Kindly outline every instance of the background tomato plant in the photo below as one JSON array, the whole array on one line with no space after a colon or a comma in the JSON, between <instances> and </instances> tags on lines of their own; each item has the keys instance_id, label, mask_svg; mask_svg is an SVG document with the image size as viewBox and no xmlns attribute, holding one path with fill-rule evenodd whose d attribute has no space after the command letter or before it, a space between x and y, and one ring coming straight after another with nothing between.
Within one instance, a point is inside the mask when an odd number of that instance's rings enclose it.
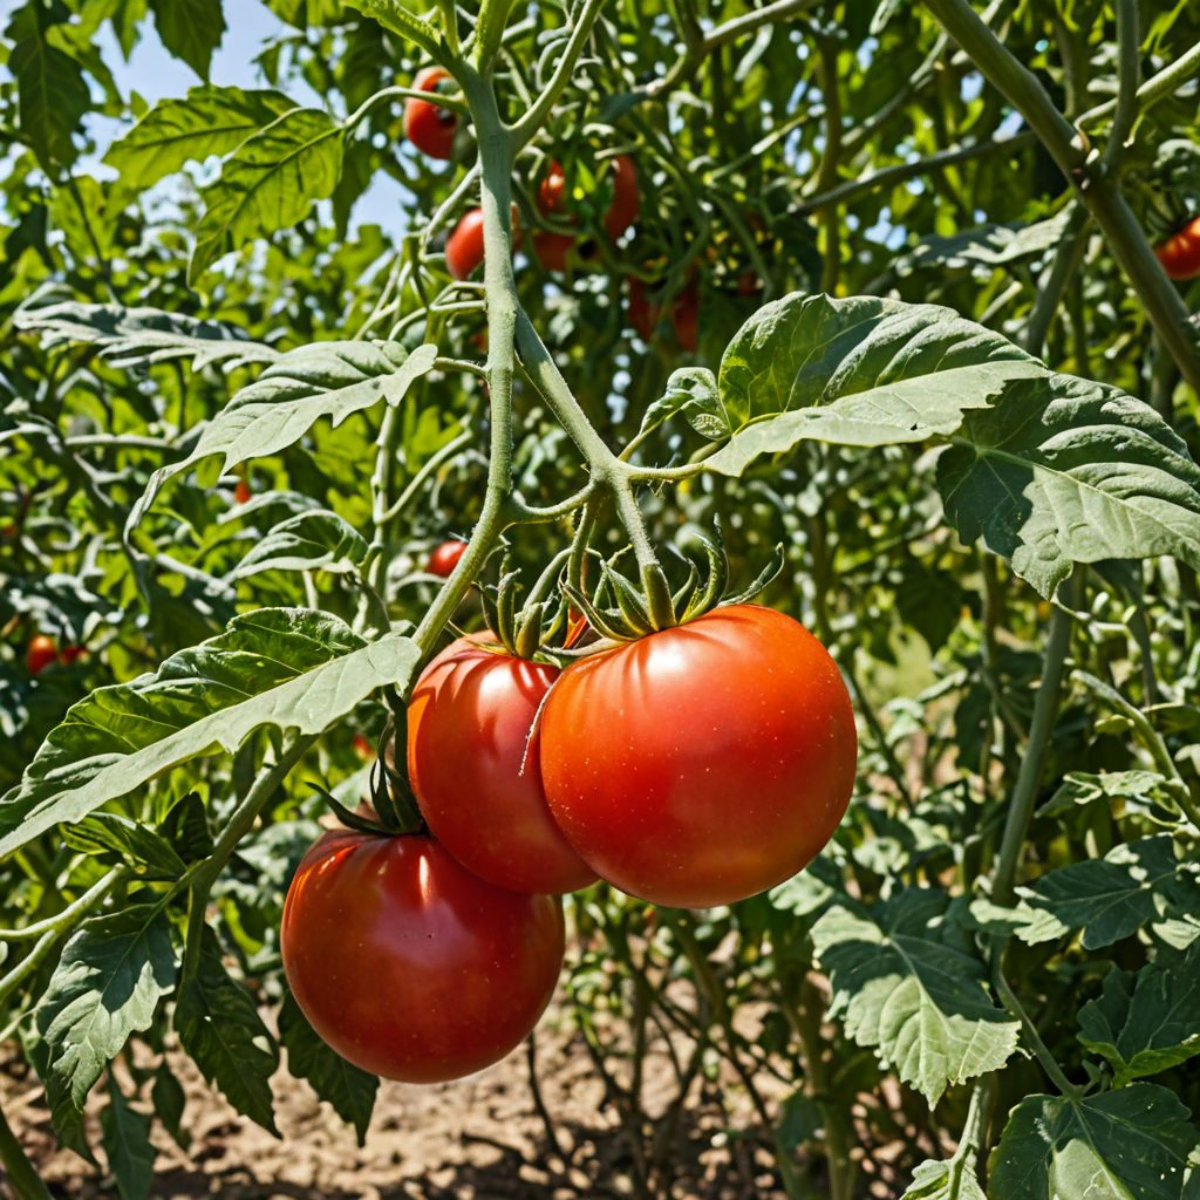
<instances>
[{"instance_id":1,"label":"background tomato plant","mask_svg":"<svg viewBox=\"0 0 1200 1200\"><path fill-rule=\"evenodd\" d=\"M274 1131L271 1076L283 1063L366 1136L377 1082L327 1051L285 992L278 939L283 893L324 812L314 780L353 808L367 785L358 737L379 738L450 622L479 623L470 590L516 570L528 583L586 539L642 587L634 616L656 623L700 536L722 526L736 586L748 585L779 545L784 567L759 598L806 623L839 659L862 727L858 788L838 836L808 870L765 895L707 913L655 910L598 885L571 900L565 1006L627 1132L635 1194L671 1195L674 1122L724 1069L749 1099L754 1121L726 1132L770 1151L772 1188L790 1197L1111 1195L1180 1200L1196 1190L1200 784L1196 569L1200 564L1196 283L1168 280L1153 250L1200 210L1197 17L1185 3L1063 0L1040 4L823 0L411 5L404 0L269 0L285 26L257 52L263 85L247 90L206 82L214 47L235 34L235 6L162 0L25 0L6 18L0 100L6 151L0 259L0 622L2 1026L41 1080L59 1142L92 1161L85 1111L103 1108L99 1150L123 1197L154 1195L152 1122L180 1134L179 1094L165 1054L179 1046L243 1115ZM118 86L96 38L103 29L126 54L151 25L180 66L180 96L150 106ZM436 62L451 72L438 101L459 117L449 161L425 158L402 135L414 78ZM446 235L473 209L482 209L485 274L457 281L447 268ZM401 183L406 200L393 228L355 222L355 204L380 176ZM605 227L616 160L637 170L638 219L615 240ZM646 1048L682 1037L666 1111L646 1106ZM46 1195L19 1141L0 1123L0 1158L18 1197ZM561 271L544 268L529 238L572 237ZM470 534L470 545L444 583L431 552ZM565 179L562 211L538 203L553 163Z\"/></svg>"}]
</instances>

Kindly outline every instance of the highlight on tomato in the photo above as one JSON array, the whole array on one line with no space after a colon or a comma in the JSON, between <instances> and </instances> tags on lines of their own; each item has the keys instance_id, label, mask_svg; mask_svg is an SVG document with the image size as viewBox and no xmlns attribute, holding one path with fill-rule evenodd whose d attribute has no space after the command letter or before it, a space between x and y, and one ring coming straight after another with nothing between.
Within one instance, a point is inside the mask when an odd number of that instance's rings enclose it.
<instances>
[{"instance_id":1,"label":"highlight on tomato","mask_svg":"<svg viewBox=\"0 0 1200 1200\"><path fill-rule=\"evenodd\" d=\"M1155 254L1169 277L1176 281L1187 281L1200 276L1200 216L1196 216L1164 241L1155 246Z\"/></svg>"},{"instance_id":2,"label":"highlight on tomato","mask_svg":"<svg viewBox=\"0 0 1200 1200\"><path fill-rule=\"evenodd\" d=\"M436 547L429 558L426 569L429 573L442 577L450 577L467 548L467 543L460 540L448 540Z\"/></svg>"},{"instance_id":3,"label":"highlight on tomato","mask_svg":"<svg viewBox=\"0 0 1200 1200\"><path fill-rule=\"evenodd\" d=\"M27 645L25 658L27 669L31 675L36 676L58 661L59 655L56 640L47 635L39 634L33 637Z\"/></svg>"},{"instance_id":4,"label":"highlight on tomato","mask_svg":"<svg viewBox=\"0 0 1200 1200\"><path fill-rule=\"evenodd\" d=\"M431 662L418 681L409 702L407 757L410 781L424 817L436 839L468 870L493 884L522 892L565 893L594 883L596 875L573 850L551 815L542 785L537 722L540 706L560 673L558 666L524 659L488 646L489 634L478 634L456 641Z\"/></svg>"},{"instance_id":5,"label":"highlight on tomato","mask_svg":"<svg viewBox=\"0 0 1200 1200\"><path fill-rule=\"evenodd\" d=\"M857 737L849 695L836 665L820 642L791 617L757 605L735 604L578 661L563 672L544 706L540 732L542 778L550 810L572 846L592 869L622 891L660 905L690 908L729 904L771 888L805 867L831 838L846 811L855 780Z\"/></svg>"},{"instance_id":6,"label":"highlight on tomato","mask_svg":"<svg viewBox=\"0 0 1200 1200\"><path fill-rule=\"evenodd\" d=\"M523 894L494 886L467 871L436 840L421 834L385 836L342 829L325 834L307 852L287 892L282 921L281 945L284 970L296 1001L318 1035L340 1055L367 1072L411 1083L441 1082L477 1072L504 1057L532 1031L552 995L563 962L565 921L557 897Z\"/></svg>"},{"instance_id":7,"label":"highlight on tomato","mask_svg":"<svg viewBox=\"0 0 1200 1200\"><path fill-rule=\"evenodd\" d=\"M404 113L404 131L406 138L430 158L445 160L452 158L455 138L460 120L456 113L435 102L410 98L406 101ZM435 66L422 69L413 80L413 88L424 91L436 92L440 84L451 79L450 73L441 67Z\"/></svg>"}]
</instances>

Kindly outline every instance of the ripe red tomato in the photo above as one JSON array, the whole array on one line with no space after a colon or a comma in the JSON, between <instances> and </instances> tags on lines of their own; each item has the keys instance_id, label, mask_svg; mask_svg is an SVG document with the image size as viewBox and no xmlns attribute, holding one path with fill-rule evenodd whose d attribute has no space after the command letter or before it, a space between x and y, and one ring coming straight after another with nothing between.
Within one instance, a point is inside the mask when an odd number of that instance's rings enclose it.
<instances>
[{"instance_id":1,"label":"ripe red tomato","mask_svg":"<svg viewBox=\"0 0 1200 1200\"><path fill-rule=\"evenodd\" d=\"M55 640L48 636L39 634L33 637L26 648L26 665L30 674L36 676L58 661L58 652Z\"/></svg>"},{"instance_id":2,"label":"ripe red tomato","mask_svg":"<svg viewBox=\"0 0 1200 1200\"><path fill-rule=\"evenodd\" d=\"M564 924L560 901L555 897L525 895L495 887L472 875L432 838L419 835L384 837L336 829L319 839L307 852L288 891L282 919L282 962L295 999L318 1034L338 1053L362 1069L392 1079L419 1083L440 1082L476 1072L504 1057L531 1031L548 1003L563 962Z\"/></svg>"},{"instance_id":3,"label":"ripe red tomato","mask_svg":"<svg viewBox=\"0 0 1200 1200\"><path fill-rule=\"evenodd\" d=\"M408 708L408 773L422 812L435 837L466 868L488 882L520 892L562 894L594 883L596 875L575 853L552 818L542 789L536 721L541 703L560 672L556 666L537 663L487 649L480 635L454 642L427 667L415 687Z\"/></svg>"},{"instance_id":4,"label":"ripe red tomato","mask_svg":"<svg viewBox=\"0 0 1200 1200\"><path fill-rule=\"evenodd\" d=\"M605 229L614 241L631 226L639 211L639 199L636 168L631 157L622 155L613 160L613 198L604 219ZM534 235L534 247L539 260L546 269L560 271L565 269L569 253L575 241L574 235L547 232ZM561 164L553 159L538 189L538 208L544 215L560 214L565 208L565 176Z\"/></svg>"},{"instance_id":5,"label":"ripe red tomato","mask_svg":"<svg viewBox=\"0 0 1200 1200\"><path fill-rule=\"evenodd\" d=\"M1155 253L1168 276L1173 280L1180 281L1190 280L1200 275L1200 216L1192 219L1181 229L1165 241L1155 247Z\"/></svg>"},{"instance_id":6,"label":"ripe red tomato","mask_svg":"<svg viewBox=\"0 0 1200 1200\"><path fill-rule=\"evenodd\" d=\"M467 212L460 220L448 239L445 254L448 269L455 279L466 280L484 260L484 221L482 209L476 208Z\"/></svg>"},{"instance_id":7,"label":"ripe red tomato","mask_svg":"<svg viewBox=\"0 0 1200 1200\"><path fill-rule=\"evenodd\" d=\"M247 480L239 478L235 486L234 493L234 500L239 505L247 503L251 499L252 493L251 488Z\"/></svg>"},{"instance_id":8,"label":"ripe red tomato","mask_svg":"<svg viewBox=\"0 0 1200 1200\"><path fill-rule=\"evenodd\" d=\"M672 324L677 342L686 351L693 353L698 349L699 321L699 287L696 279L693 275L682 290L673 299L671 309ZM647 342L651 341L662 316L662 307L649 301L643 281L635 277L629 277L629 310L630 323L641 338Z\"/></svg>"},{"instance_id":9,"label":"ripe red tomato","mask_svg":"<svg viewBox=\"0 0 1200 1200\"><path fill-rule=\"evenodd\" d=\"M574 235L543 231L534 234L533 239L534 250L543 267L548 270L561 271L566 269L569 254L576 240Z\"/></svg>"},{"instance_id":10,"label":"ripe red tomato","mask_svg":"<svg viewBox=\"0 0 1200 1200\"><path fill-rule=\"evenodd\" d=\"M431 158L447 160L453 156L453 150L459 119L457 114L433 102L411 98L406 101L404 119L404 135L421 151ZM413 82L413 88L434 93L440 83L451 78L450 73L441 67L429 67L420 71Z\"/></svg>"},{"instance_id":11,"label":"ripe red tomato","mask_svg":"<svg viewBox=\"0 0 1200 1200\"><path fill-rule=\"evenodd\" d=\"M832 836L846 809L855 779L857 738L850 700L839 671L822 645L791 617L756 605L735 605L582 660L565 670L544 706L540 733L543 779L550 810L579 855L604 878L622 890L659 905L701 907L732 903L778 884L806 866Z\"/></svg>"},{"instance_id":12,"label":"ripe red tomato","mask_svg":"<svg viewBox=\"0 0 1200 1200\"><path fill-rule=\"evenodd\" d=\"M445 578L451 576L467 547L467 543L456 540L442 542L431 554L426 570L432 574Z\"/></svg>"},{"instance_id":13,"label":"ripe red tomato","mask_svg":"<svg viewBox=\"0 0 1200 1200\"><path fill-rule=\"evenodd\" d=\"M62 664L68 666L75 662L86 653L86 647L78 644L67 644L62 649L58 658Z\"/></svg>"}]
</instances>

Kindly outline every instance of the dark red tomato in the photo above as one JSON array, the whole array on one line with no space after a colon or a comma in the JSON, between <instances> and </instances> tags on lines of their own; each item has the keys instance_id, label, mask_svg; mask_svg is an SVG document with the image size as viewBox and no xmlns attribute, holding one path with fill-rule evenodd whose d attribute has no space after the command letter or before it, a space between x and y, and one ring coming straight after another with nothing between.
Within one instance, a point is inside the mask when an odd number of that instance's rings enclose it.
<instances>
[{"instance_id":1,"label":"dark red tomato","mask_svg":"<svg viewBox=\"0 0 1200 1200\"><path fill-rule=\"evenodd\" d=\"M26 665L30 674L36 676L58 661L58 652L56 643L54 639L45 635L36 635L30 641L26 650Z\"/></svg>"},{"instance_id":2,"label":"dark red tomato","mask_svg":"<svg viewBox=\"0 0 1200 1200\"><path fill-rule=\"evenodd\" d=\"M458 126L458 115L433 102L411 98L406 101L404 119L404 134L420 151L432 158L448 161L453 155L454 141ZM450 73L440 67L428 67L419 72L412 85L416 90L435 92L440 83L451 78Z\"/></svg>"},{"instance_id":3,"label":"dark red tomato","mask_svg":"<svg viewBox=\"0 0 1200 1200\"><path fill-rule=\"evenodd\" d=\"M1165 241L1155 247L1155 252L1167 275L1173 280L1184 281L1200 276L1200 216L1192 219L1181 229Z\"/></svg>"},{"instance_id":4,"label":"dark red tomato","mask_svg":"<svg viewBox=\"0 0 1200 1200\"><path fill-rule=\"evenodd\" d=\"M235 485L234 494L234 499L237 504L245 504L251 499L252 491L248 481L244 479L239 479Z\"/></svg>"},{"instance_id":5,"label":"dark red tomato","mask_svg":"<svg viewBox=\"0 0 1200 1200\"><path fill-rule=\"evenodd\" d=\"M636 168L630 156L620 155L613 160L613 199L605 218L605 228L610 238L616 240L634 223L639 211L639 194Z\"/></svg>"},{"instance_id":6,"label":"dark red tomato","mask_svg":"<svg viewBox=\"0 0 1200 1200\"><path fill-rule=\"evenodd\" d=\"M661 315L659 306L651 304L647 297L644 283L636 277L629 277L629 311L630 323L643 341L650 342Z\"/></svg>"},{"instance_id":7,"label":"dark red tomato","mask_svg":"<svg viewBox=\"0 0 1200 1200\"><path fill-rule=\"evenodd\" d=\"M484 221L482 209L477 207L467 212L461 219L451 234L447 242L445 254L448 269L455 279L466 280L484 260Z\"/></svg>"},{"instance_id":8,"label":"dark red tomato","mask_svg":"<svg viewBox=\"0 0 1200 1200\"><path fill-rule=\"evenodd\" d=\"M539 261L546 270L561 271L566 269L570 252L576 240L574 235L551 232L537 232L533 236L534 249Z\"/></svg>"},{"instance_id":9,"label":"dark red tomato","mask_svg":"<svg viewBox=\"0 0 1200 1200\"><path fill-rule=\"evenodd\" d=\"M699 288L694 275L675 299L672 308L672 319L675 336L681 348L690 353L695 353L698 347L699 335Z\"/></svg>"},{"instance_id":10,"label":"dark red tomato","mask_svg":"<svg viewBox=\"0 0 1200 1200\"><path fill-rule=\"evenodd\" d=\"M429 573L445 578L451 576L467 547L467 543L455 540L442 543L435 549L430 557L427 567Z\"/></svg>"},{"instance_id":11,"label":"dark red tomato","mask_svg":"<svg viewBox=\"0 0 1200 1200\"><path fill-rule=\"evenodd\" d=\"M845 813L855 779L857 737L850 700L839 671L823 646L792 618L759 606L737 604L578 662L565 671L548 697L541 724L541 757L544 785L551 812L580 856L605 879L630 894L664 906L703 907L731 903L774 886L806 866L828 841Z\"/></svg>"},{"instance_id":12,"label":"dark red tomato","mask_svg":"<svg viewBox=\"0 0 1200 1200\"><path fill-rule=\"evenodd\" d=\"M418 1083L438 1082L474 1073L504 1057L531 1031L547 1005L562 966L565 924L558 898L525 895L495 887L469 873L437 841L419 834L389 838L337 829L320 838L306 854L289 889L282 918L282 959L293 994L314 1029L337 1053L364 1070L392 1079Z\"/></svg>"},{"instance_id":13,"label":"dark red tomato","mask_svg":"<svg viewBox=\"0 0 1200 1200\"><path fill-rule=\"evenodd\" d=\"M540 705L560 672L556 666L532 662L485 648L478 637L458 640L434 659L418 681L408 707L408 771L420 808L433 834L469 871L498 886L529 893L570 892L594 882L597 877L571 848L551 816L542 787L539 759L537 720Z\"/></svg>"},{"instance_id":14,"label":"dark red tomato","mask_svg":"<svg viewBox=\"0 0 1200 1200\"><path fill-rule=\"evenodd\" d=\"M67 644L62 648L59 658L62 664L68 666L74 663L86 653L86 647L76 644Z\"/></svg>"}]
</instances>

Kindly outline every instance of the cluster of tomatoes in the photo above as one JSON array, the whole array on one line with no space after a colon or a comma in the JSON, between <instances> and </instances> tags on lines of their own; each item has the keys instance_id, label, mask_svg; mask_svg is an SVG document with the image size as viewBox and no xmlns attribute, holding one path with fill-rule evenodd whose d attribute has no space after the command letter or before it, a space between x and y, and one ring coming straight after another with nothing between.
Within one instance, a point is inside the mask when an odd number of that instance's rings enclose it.
<instances>
[{"instance_id":1,"label":"cluster of tomatoes","mask_svg":"<svg viewBox=\"0 0 1200 1200\"><path fill-rule=\"evenodd\" d=\"M434 1082L473 1073L505 1056L533 1028L549 1000L562 966L565 940L561 895L601 880L656 905L693 908L729 904L774 886L806 866L828 841L845 813L856 775L857 739L849 696L836 665L820 643L792 618L766 607L732 603L679 625L573 659L563 670L549 653L522 659L485 632L458 639L428 665L411 694L407 717L407 776L422 819L417 830L392 835L367 829L330 832L310 848L289 890L281 926L283 961L294 996L318 1034L343 1057L371 1073L412 1082Z\"/></svg>"},{"instance_id":2,"label":"cluster of tomatoes","mask_svg":"<svg viewBox=\"0 0 1200 1200\"><path fill-rule=\"evenodd\" d=\"M668 314L676 340L683 350L693 354L698 346L700 291L694 273L671 300L668 312L648 296L645 283L634 275L627 280L630 323L644 341L650 341L664 316ZM404 125L407 138L427 156L446 161L453 156L460 117L434 101L411 98L406 103ZM640 197L636 164L629 155L618 155L612 159L608 183L612 197L602 222L606 236L615 243L633 226L640 210ZM467 280L484 261L484 223L482 209L475 207L463 215L447 240L445 253L447 267L454 279ZM532 252L546 271L564 272L574 257L586 262L591 244L574 233L540 230L532 233ZM551 159L537 189L536 206L544 218L572 224L577 220L570 210L566 175L560 162ZM441 67L423 69L414 80L414 89L435 92L452 77ZM514 225L518 214L514 205Z\"/></svg>"},{"instance_id":3,"label":"cluster of tomatoes","mask_svg":"<svg viewBox=\"0 0 1200 1200\"><path fill-rule=\"evenodd\" d=\"M31 638L26 648L25 660L27 669L32 676L37 676L51 666L56 665L68 666L76 662L85 652L84 647L76 644L67 644L60 650L54 638L43 634L38 634Z\"/></svg>"}]
</instances>

